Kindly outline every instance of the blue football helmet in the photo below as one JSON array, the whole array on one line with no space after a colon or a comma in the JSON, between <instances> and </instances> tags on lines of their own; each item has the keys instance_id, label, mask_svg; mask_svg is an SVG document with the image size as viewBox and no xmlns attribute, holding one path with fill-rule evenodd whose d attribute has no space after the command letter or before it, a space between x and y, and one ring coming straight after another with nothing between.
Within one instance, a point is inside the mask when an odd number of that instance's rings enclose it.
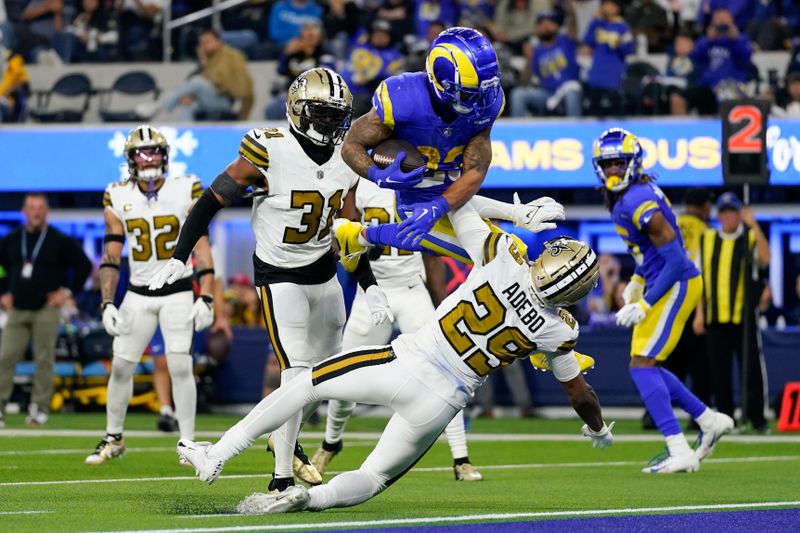
<instances>
[{"instance_id":1,"label":"blue football helmet","mask_svg":"<svg viewBox=\"0 0 800 533\"><path fill-rule=\"evenodd\" d=\"M460 115L475 116L491 108L500 94L500 69L496 54L489 40L479 32L471 28L453 27L442 32L433 42L426 61L426 68L429 81L437 97Z\"/></svg>"},{"instance_id":2,"label":"blue football helmet","mask_svg":"<svg viewBox=\"0 0 800 533\"><path fill-rule=\"evenodd\" d=\"M600 137L594 143L593 167L598 178L605 188L612 192L620 192L624 190L641 176L643 172L642 162L643 158L643 151L637 137L623 128L610 128L602 133Z\"/></svg>"}]
</instances>

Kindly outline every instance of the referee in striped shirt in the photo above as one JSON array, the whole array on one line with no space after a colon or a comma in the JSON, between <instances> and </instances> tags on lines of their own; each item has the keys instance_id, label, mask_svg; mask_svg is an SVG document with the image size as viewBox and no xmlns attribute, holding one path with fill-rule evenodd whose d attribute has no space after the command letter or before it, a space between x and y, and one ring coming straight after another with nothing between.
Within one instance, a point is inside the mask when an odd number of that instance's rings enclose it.
<instances>
[{"instance_id":1,"label":"referee in striped shirt","mask_svg":"<svg viewBox=\"0 0 800 533\"><path fill-rule=\"evenodd\" d=\"M700 260L704 285L704 296L698 310L705 319L707 346L712 368L712 379L716 408L732 417L734 410L732 383L734 354L738 355L738 366L742 369L742 362L746 360L748 376L747 389L742 395L746 402L748 418L757 432L766 432L767 426L764 414L766 376L755 304L764 288L763 281L759 279L758 272L769 265L770 259L769 243L759 226L750 207L744 207L735 193L727 192L718 197L717 206L720 229L707 229L701 237ZM746 347L743 332L746 324L750 328Z\"/></svg>"}]
</instances>

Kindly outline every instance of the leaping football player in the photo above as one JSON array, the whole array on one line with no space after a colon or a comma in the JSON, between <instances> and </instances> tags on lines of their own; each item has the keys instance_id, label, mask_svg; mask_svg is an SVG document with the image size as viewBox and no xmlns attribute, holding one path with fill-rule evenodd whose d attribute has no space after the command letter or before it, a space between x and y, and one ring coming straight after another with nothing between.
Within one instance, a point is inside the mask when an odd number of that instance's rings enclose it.
<instances>
[{"instance_id":1,"label":"leaping football player","mask_svg":"<svg viewBox=\"0 0 800 533\"><path fill-rule=\"evenodd\" d=\"M207 236L200 236L195 252L201 297L194 300L191 269L183 270L172 285L154 290L147 288L147 282L173 255L179 231L195 201L203 192L201 182L194 176L167 177L169 158L169 146L163 134L152 126L142 125L133 129L126 139L124 150L130 178L107 186L103 199L106 228L103 259L99 272L102 297L102 321L107 332L114 337L112 365L108 386L106 435L84 462L90 465L100 465L125 453L123 425L133 389L133 376L141 356L159 326L164 340L165 356L171 381L180 438L193 438L195 428L196 388L191 350L194 331L208 328L213 322L212 294L213 264ZM129 241L130 283L120 307L113 305L120 274L120 260L126 235Z\"/></svg>"},{"instance_id":2,"label":"leaping football player","mask_svg":"<svg viewBox=\"0 0 800 533\"><path fill-rule=\"evenodd\" d=\"M493 232L468 203L450 215L455 231L476 266L463 284L438 307L433 318L415 333L402 334L388 346L363 347L336 355L304 371L298 378L266 398L211 446L181 440L177 449L180 457L194 466L200 479L212 483L221 473L225 463L252 445L259 436L274 429L303 406L326 398L381 405L394 411L377 445L358 470L342 473L328 483L309 489L294 485L278 495L254 494L244 499L236 509L242 513L278 513L352 506L366 501L392 485L422 457L488 374L509 363L537 352L544 352L551 364L553 376L560 381L578 415L585 423L581 431L600 449L613 444L611 428L604 423L598 398L583 377L572 351L580 331L575 319L561 307L578 301L591 291L598 279L597 255L585 244L565 236L546 242L544 250L531 265L517 240L505 233Z\"/></svg>"},{"instance_id":3,"label":"leaping football player","mask_svg":"<svg viewBox=\"0 0 800 533\"><path fill-rule=\"evenodd\" d=\"M341 350L345 311L342 289L336 278L336 260L332 247L332 225L338 213L347 218L357 219L355 193L359 178L340 158L340 144L350 125L353 110L350 90L340 75L327 68L314 68L301 74L290 86L287 99L288 128L252 128L242 139L237 157L215 180L199 199L182 229L172 259L150 282L152 289L171 283L180 276L191 251L217 212L243 195L252 186L254 198L251 222L256 240L256 249L253 257L256 286L260 294L269 336L281 369L281 388L286 387L306 369ZM302 422L317 406L311 405L302 414L299 408L271 438L270 450L275 453L275 470L268 490L279 492L294 484L294 473L309 484L319 484L323 480L296 441ZM357 273L373 318L378 324L388 319L389 313L385 294L378 288L367 261L360 261Z\"/></svg>"},{"instance_id":4,"label":"leaping football player","mask_svg":"<svg viewBox=\"0 0 800 533\"><path fill-rule=\"evenodd\" d=\"M657 456L643 471L649 473L693 472L699 469L700 462L710 455L721 437L733 428L733 420L727 415L713 411L702 402L671 372L659 365L670 355L681 335L687 319L695 308L702 293L702 279L694 263L687 257L670 202L651 177L644 173L642 164L643 152L637 138L625 129L613 128L604 132L594 144L593 166L601 183L605 202L615 224L617 232L627 245L636 262L635 274L623 293L625 304L617 314L617 324L633 328L631 351L630 374L654 422L665 438L669 454L664 457ZM697 422L701 429L700 443L695 452L691 449L672 410L672 403L677 404Z\"/></svg>"},{"instance_id":5,"label":"leaping football player","mask_svg":"<svg viewBox=\"0 0 800 533\"><path fill-rule=\"evenodd\" d=\"M393 326L397 326L401 333L412 333L420 329L433 318L436 304L440 303L446 295L443 263L441 258L433 255L407 251L388 246L372 249L380 254L377 259L371 262L373 272L380 286L386 295L392 315L391 320L379 325L374 324L364 292L359 290L356 295L344 330L343 341L343 350L350 350L360 346L384 345L392 338ZM331 400L328 405L325 435L321 446L311 458L311 462L322 475L326 471L330 462L343 448L342 434L355 406L353 402ZM372 182L362 180L356 192L356 207L361 214L361 221L367 224L391 223L395 221L394 198L393 191L380 188ZM469 460L463 411L459 411L444 430L452 453L454 474L457 481L481 481L482 476ZM371 252L371 260L376 257Z\"/></svg>"}]
</instances>

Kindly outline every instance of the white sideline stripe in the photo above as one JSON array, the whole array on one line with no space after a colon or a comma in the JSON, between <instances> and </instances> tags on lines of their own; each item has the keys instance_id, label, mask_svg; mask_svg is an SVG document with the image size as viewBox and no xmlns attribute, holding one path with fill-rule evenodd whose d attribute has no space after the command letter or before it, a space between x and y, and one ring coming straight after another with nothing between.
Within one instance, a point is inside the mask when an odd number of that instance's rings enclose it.
<instances>
[{"instance_id":1,"label":"white sideline stripe","mask_svg":"<svg viewBox=\"0 0 800 533\"><path fill-rule=\"evenodd\" d=\"M39 450L26 450L4 451L0 451L0 457L7 456L20 456L43 455L58 455L81 454L86 454L91 453L91 450L87 448L83 448L79 449L61 449ZM175 446L170 447L152 447L130 448L125 449L128 452L147 453L175 451Z\"/></svg>"},{"instance_id":2,"label":"white sideline stripe","mask_svg":"<svg viewBox=\"0 0 800 533\"><path fill-rule=\"evenodd\" d=\"M582 442L587 440L576 430L575 434L555 434L551 433L531 434L483 433L467 433L468 441L481 442ZM92 430L15 429L1 429L0 438L7 437L93 437L102 436L102 431ZM793 443L800 444L800 435L725 435L725 442L732 442L750 444L777 443ZM636 435L614 434L615 442L663 442L663 437L657 434L649 435ZM146 430L131 430L124 433L126 437L136 437L145 438L170 436L162 432ZM377 441L382 433L378 432L348 432L345 437L352 439ZM203 431L195 433L197 438L220 438L224 430L218 431ZM324 438L324 432L303 432L301 440L305 441Z\"/></svg>"},{"instance_id":3,"label":"white sideline stripe","mask_svg":"<svg viewBox=\"0 0 800 533\"><path fill-rule=\"evenodd\" d=\"M579 516L597 516L621 514L660 513L687 511L720 510L800 506L800 501L781 501L779 502L763 502L655 507L538 512L482 514L420 518L391 519L360 521L294 524L274 524L204 528L191 528L148 530L132 530L116 533L184 533L207 532L255 531L293 530L304 529L309 530L348 527L364 527L463 522L470 521L494 521L523 518L545 518ZM229 513L215 516L230 517Z\"/></svg>"},{"instance_id":4,"label":"white sideline stripe","mask_svg":"<svg viewBox=\"0 0 800 533\"><path fill-rule=\"evenodd\" d=\"M84 480L63 480L20 482L0 482L0 487L50 485L94 484L131 482L170 481L177 481L196 480L195 476L184 476L92 479ZM576 468L634 466L641 466L643 461L609 461L603 462L542 463L498 465L479 465L480 470L534 469L545 468ZM743 463L789 461L800 461L800 455L790 455L788 456L736 457L732 458L706 459L703 463ZM265 478L270 477L270 474L241 474L239 475L224 475L219 479L242 479ZM452 467L433 467L415 468L410 471L413 473L446 472L452 471ZM326 474L338 474L344 471L330 471Z\"/></svg>"},{"instance_id":5,"label":"white sideline stripe","mask_svg":"<svg viewBox=\"0 0 800 533\"><path fill-rule=\"evenodd\" d=\"M19 515L44 514L53 513L56 511L48 510L30 510L28 511L4 511L0 512L0 516Z\"/></svg>"}]
</instances>

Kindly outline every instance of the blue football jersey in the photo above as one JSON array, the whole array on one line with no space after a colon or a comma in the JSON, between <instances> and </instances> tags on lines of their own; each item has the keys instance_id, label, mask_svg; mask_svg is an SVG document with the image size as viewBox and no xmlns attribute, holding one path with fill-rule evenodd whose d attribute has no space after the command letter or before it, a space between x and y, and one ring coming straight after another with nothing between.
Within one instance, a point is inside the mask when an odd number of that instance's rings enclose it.
<instances>
[{"instance_id":1,"label":"blue football jersey","mask_svg":"<svg viewBox=\"0 0 800 533\"><path fill-rule=\"evenodd\" d=\"M616 226L616 231L626 243L637 264L648 289L666 263L648 237L647 227L655 213L661 212L674 231L682 248L683 243L676 219L669 201L659 187L652 183L635 182L626 190L614 205L612 211L612 218ZM681 280L687 280L699 274L697 268L685 254Z\"/></svg>"},{"instance_id":2,"label":"blue football jersey","mask_svg":"<svg viewBox=\"0 0 800 533\"><path fill-rule=\"evenodd\" d=\"M383 123L394 130L394 138L410 141L427 159L427 168L424 181L415 188L401 193L398 197L402 204L427 201L440 194L460 175L464 150L468 142L479 133L491 127L503 110L505 98L502 92L485 114L475 117L458 116L453 122L447 123L436 114L430 98L426 72L415 72L391 77L383 81L374 93L372 101L375 110Z\"/></svg>"}]
</instances>

